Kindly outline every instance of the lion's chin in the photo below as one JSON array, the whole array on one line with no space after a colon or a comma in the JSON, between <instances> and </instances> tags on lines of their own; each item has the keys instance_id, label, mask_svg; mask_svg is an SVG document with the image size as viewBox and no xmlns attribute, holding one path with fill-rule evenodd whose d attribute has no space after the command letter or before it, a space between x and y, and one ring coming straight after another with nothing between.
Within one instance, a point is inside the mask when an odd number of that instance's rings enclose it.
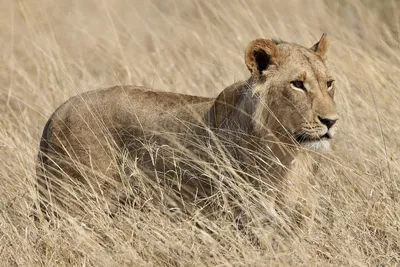
<instances>
[{"instance_id":1,"label":"lion's chin","mask_svg":"<svg viewBox=\"0 0 400 267\"><path fill-rule=\"evenodd\" d=\"M324 139L320 140L315 140L305 141L301 142L301 146L306 149L322 152L326 152L330 150L331 146L331 141L327 139Z\"/></svg>"}]
</instances>

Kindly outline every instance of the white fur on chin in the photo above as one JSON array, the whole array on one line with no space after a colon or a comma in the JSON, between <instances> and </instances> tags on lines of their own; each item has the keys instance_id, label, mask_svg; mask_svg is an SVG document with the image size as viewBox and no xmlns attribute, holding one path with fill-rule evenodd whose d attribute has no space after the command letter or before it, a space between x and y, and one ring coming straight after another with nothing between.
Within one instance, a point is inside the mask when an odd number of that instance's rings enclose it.
<instances>
[{"instance_id":1,"label":"white fur on chin","mask_svg":"<svg viewBox=\"0 0 400 267\"><path fill-rule=\"evenodd\" d=\"M301 144L304 148L308 149L322 152L326 152L330 150L331 146L331 144L330 140L317 140L313 141L309 141L303 142Z\"/></svg>"}]
</instances>

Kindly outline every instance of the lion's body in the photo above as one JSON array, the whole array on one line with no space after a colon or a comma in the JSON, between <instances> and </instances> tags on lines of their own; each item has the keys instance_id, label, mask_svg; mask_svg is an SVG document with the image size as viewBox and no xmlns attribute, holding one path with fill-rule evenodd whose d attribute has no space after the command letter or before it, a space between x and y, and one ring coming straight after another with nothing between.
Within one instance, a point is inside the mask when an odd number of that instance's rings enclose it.
<instances>
[{"instance_id":1,"label":"lion's body","mask_svg":"<svg viewBox=\"0 0 400 267\"><path fill-rule=\"evenodd\" d=\"M123 132L134 130L139 132L157 132L182 133L189 131L190 125L198 124L200 117L213 103L211 98L207 98L155 91L147 89L129 86L118 86L111 88L93 91L74 97L63 104L51 117L43 134L41 149L51 149L51 147L65 147L67 151L71 150L71 156L76 157L82 163L87 165L94 164L95 169L105 173L110 161L104 164L95 159L107 158L109 153L105 146L112 145L106 138L114 137L113 142L122 142L119 146L123 146L124 141L116 137L124 138ZM95 151L95 153L87 153L87 151ZM58 149L54 152L61 153Z\"/></svg>"},{"instance_id":2,"label":"lion's body","mask_svg":"<svg viewBox=\"0 0 400 267\"><path fill-rule=\"evenodd\" d=\"M212 163L213 153L224 154L225 160L253 179L253 184L270 183L279 184L296 154L297 140L318 147L326 146L328 141L322 139L334 135L329 132L330 125L325 128L326 121L333 121L336 112L332 98L325 85L330 76L328 68L324 61L325 51L319 51L317 46L313 51L297 45L282 44L278 46L270 41L256 40L246 49L246 63L253 75L248 81L236 83L222 91L218 98L210 98L155 91L138 87L121 86L89 92L73 97L58 108L46 124L40 146L39 190L45 201L61 203L72 193L63 189L63 184L86 184L91 192L106 193L110 187L110 180L116 181L116 188L124 175L134 179L122 163L125 156L140 169L159 182L160 177L179 176L181 180L173 185L179 190L183 190L193 197L211 195L213 185L199 177L207 174L205 163ZM302 78L306 87L321 87L309 92L309 99L288 81ZM320 48L326 49L322 38ZM296 76L284 77L295 71ZM290 62L291 53L296 62Z\"/></svg>"},{"instance_id":3,"label":"lion's body","mask_svg":"<svg viewBox=\"0 0 400 267\"><path fill-rule=\"evenodd\" d=\"M51 194L58 191L59 198L56 194L52 196L52 202L60 204L63 198L67 198L68 193L62 193L62 188L71 183L70 178L76 179L79 183L96 185L101 192L106 192L111 186L110 179L118 180L120 175L118 154L130 149L132 159L140 158L141 167L151 171L164 163L161 155L154 161L150 146L157 150L156 146L162 136L164 145L168 139L183 135L187 135L204 119L200 116L213 105L212 98L208 98L163 92L159 92L144 88L128 86L119 86L111 88L92 91L73 97L58 108L48 121L42 135L39 158L43 168L38 169L39 175L47 178L39 180L41 194L48 200ZM51 175L52 179L46 179Z\"/></svg>"}]
</instances>

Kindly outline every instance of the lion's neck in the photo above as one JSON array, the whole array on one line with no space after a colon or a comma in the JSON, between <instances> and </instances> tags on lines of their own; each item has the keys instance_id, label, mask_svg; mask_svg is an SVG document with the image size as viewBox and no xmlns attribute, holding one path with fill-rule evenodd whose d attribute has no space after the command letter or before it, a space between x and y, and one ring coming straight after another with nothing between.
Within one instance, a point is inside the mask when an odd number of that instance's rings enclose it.
<instances>
[{"instance_id":1,"label":"lion's neck","mask_svg":"<svg viewBox=\"0 0 400 267\"><path fill-rule=\"evenodd\" d=\"M269 178L280 182L286 174L297 154L296 150L288 138L280 138L273 134L267 127L263 126L268 119L268 113L263 110L259 103L259 97L253 94L248 84L244 83L245 88L241 88L241 94L235 110L230 114L226 124L224 126L224 138L228 137L230 142L234 143L234 153L235 157L250 169L254 169L256 165L257 175L269 176Z\"/></svg>"}]
</instances>

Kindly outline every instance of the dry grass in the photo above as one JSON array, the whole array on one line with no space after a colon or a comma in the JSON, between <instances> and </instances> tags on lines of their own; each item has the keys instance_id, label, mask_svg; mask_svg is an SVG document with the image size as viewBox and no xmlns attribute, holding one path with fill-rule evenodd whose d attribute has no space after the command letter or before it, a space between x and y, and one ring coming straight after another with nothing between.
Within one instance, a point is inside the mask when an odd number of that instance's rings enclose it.
<instances>
[{"instance_id":1,"label":"dry grass","mask_svg":"<svg viewBox=\"0 0 400 267\"><path fill-rule=\"evenodd\" d=\"M399 21L400 4L396 1L360 1L257 1L162 1L116 1L72 0L4 1L0 2L0 39L1 45L0 88L0 265L7 266L203 266L396 266L400 264L400 125L398 121L400 113L398 80L400 76ZM321 164L318 173L311 175L301 166L293 171L293 201L306 204L309 209L302 228L291 230L283 229L279 223L254 225L253 231L259 236L260 244L253 244L235 230L229 220L211 221L200 216L185 220L174 220L157 211L145 212L133 208L115 218L110 218L96 205L92 204L93 215L86 225L75 221L58 220L56 225L49 225L45 222L35 224L30 216L32 204L36 199L34 169L40 134L46 120L56 107L71 96L91 89L120 84L144 85L164 90L208 96L214 96L232 82L246 78L248 73L243 61L244 48L250 40L260 37L275 37L310 46L318 40L323 31L331 36L330 60L334 64L338 91L336 98L341 118L334 150ZM212 235L195 227L196 222L206 224L216 233Z\"/></svg>"}]
</instances>

